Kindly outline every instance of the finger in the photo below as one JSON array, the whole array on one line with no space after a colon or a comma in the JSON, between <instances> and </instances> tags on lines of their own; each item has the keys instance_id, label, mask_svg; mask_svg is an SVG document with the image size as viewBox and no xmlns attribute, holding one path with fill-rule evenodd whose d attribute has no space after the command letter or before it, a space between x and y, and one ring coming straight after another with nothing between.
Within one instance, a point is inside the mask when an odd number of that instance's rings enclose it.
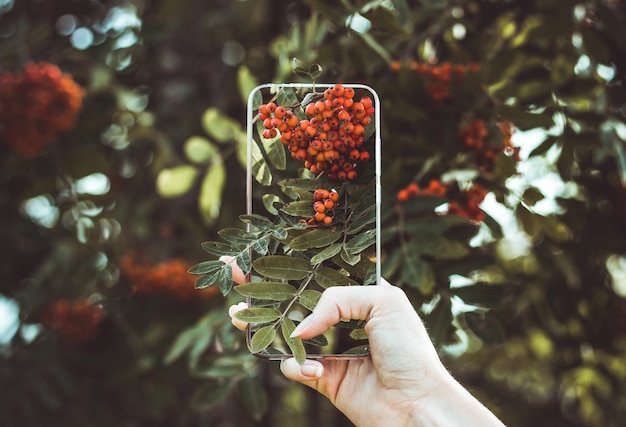
<instances>
[{"instance_id":1,"label":"finger","mask_svg":"<svg viewBox=\"0 0 626 427\"><path fill-rule=\"evenodd\" d=\"M237 304L229 307L228 313L231 318L231 322L237 329L244 330L248 327L248 322L245 322L234 317L236 313L248 307L246 302L241 302Z\"/></svg>"},{"instance_id":2,"label":"finger","mask_svg":"<svg viewBox=\"0 0 626 427\"><path fill-rule=\"evenodd\" d=\"M313 312L298 325L292 335L302 338L310 338L324 332L331 326L335 325L341 320L370 320L374 315L379 316L391 314L395 317L408 316L418 317L410 302L404 293L398 288L387 284L383 286L372 286L332 287L325 290Z\"/></svg>"},{"instance_id":3,"label":"finger","mask_svg":"<svg viewBox=\"0 0 626 427\"><path fill-rule=\"evenodd\" d=\"M246 276L242 270L239 266L236 261L236 257L223 255L219 259L219 260L231 266L232 272L232 279L235 283L239 284L243 284L247 282Z\"/></svg>"},{"instance_id":4,"label":"finger","mask_svg":"<svg viewBox=\"0 0 626 427\"><path fill-rule=\"evenodd\" d=\"M280 369L287 378L291 380L303 383L311 387L316 388L316 383L324 374L324 365L318 361L310 360L306 360L302 366L293 358L283 359L280 365Z\"/></svg>"}]
</instances>

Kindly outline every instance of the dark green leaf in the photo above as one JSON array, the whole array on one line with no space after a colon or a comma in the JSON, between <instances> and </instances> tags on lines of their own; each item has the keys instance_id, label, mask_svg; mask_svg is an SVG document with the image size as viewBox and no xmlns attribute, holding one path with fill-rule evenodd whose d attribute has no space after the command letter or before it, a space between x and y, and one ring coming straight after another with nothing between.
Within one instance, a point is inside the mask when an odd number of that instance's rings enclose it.
<instances>
[{"instance_id":1,"label":"dark green leaf","mask_svg":"<svg viewBox=\"0 0 626 427\"><path fill-rule=\"evenodd\" d=\"M361 253L351 254L347 252L345 246L344 246L343 250L342 250L340 255L343 260L348 264L352 266L356 265L357 264L361 261Z\"/></svg>"},{"instance_id":2,"label":"dark green leaf","mask_svg":"<svg viewBox=\"0 0 626 427\"><path fill-rule=\"evenodd\" d=\"M281 329L283 338L292 352L295 359L300 365L304 364L306 357L306 352L303 343L301 339L297 337L290 337L291 333L295 330L295 326L294 322L290 319L286 317L282 320Z\"/></svg>"},{"instance_id":3,"label":"dark green leaf","mask_svg":"<svg viewBox=\"0 0 626 427\"><path fill-rule=\"evenodd\" d=\"M530 206L533 206L538 202L544 199L545 197L542 193L541 191L534 187L530 187L525 191L523 195L523 202Z\"/></svg>"},{"instance_id":4,"label":"dark green leaf","mask_svg":"<svg viewBox=\"0 0 626 427\"><path fill-rule=\"evenodd\" d=\"M292 216L301 217L311 217L314 213L313 206L310 201L295 201L288 204L281 209L284 212Z\"/></svg>"},{"instance_id":5,"label":"dark green leaf","mask_svg":"<svg viewBox=\"0 0 626 427\"><path fill-rule=\"evenodd\" d=\"M467 304L469 304L484 307L496 307L504 303L511 298L511 293L509 288L503 285L493 285L480 283L461 287L456 287L451 289L452 293L460 298Z\"/></svg>"},{"instance_id":6,"label":"dark green leaf","mask_svg":"<svg viewBox=\"0 0 626 427\"><path fill-rule=\"evenodd\" d=\"M347 286L358 285L358 283L351 279L347 276L338 271L328 267L321 267L316 270L315 279L321 286L325 288L333 286Z\"/></svg>"},{"instance_id":7,"label":"dark green leaf","mask_svg":"<svg viewBox=\"0 0 626 427\"><path fill-rule=\"evenodd\" d=\"M195 265L188 270L189 273L194 274L208 274L220 269L225 265L223 261L213 260L211 261L207 261L201 262Z\"/></svg>"},{"instance_id":8,"label":"dark green leaf","mask_svg":"<svg viewBox=\"0 0 626 427\"><path fill-rule=\"evenodd\" d=\"M239 390L242 402L247 411L254 420L258 422L261 420L267 411L268 407L268 398L264 387L260 379L256 376L248 375L239 384Z\"/></svg>"},{"instance_id":9,"label":"dark green leaf","mask_svg":"<svg viewBox=\"0 0 626 427\"><path fill-rule=\"evenodd\" d=\"M191 406L196 409L206 411L212 408L226 398L233 388L233 382L227 381L225 382L216 380L214 381L210 381L205 383L196 390L191 400Z\"/></svg>"},{"instance_id":10,"label":"dark green leaf","mask_svg":"<svg viewBox=\"0 0 626 427\"><path fill-rule=\"evenodd\" d=\"M218 242L202 242L202 248L206 251L214 255L221 256L231 256L238 255L242 250L234 247L230 245Z\"/></svg>"},{"instance_id":11,"label":"dark green leaf","mask_svg":"<svg viewBox=\"0 0 626 427\"><path fill-rule=\"evenodd\" d=\"M295 280L299 280L304 278L310 273L311 265L308 261L302 259L285 256L274 255L272 256L266 256L259 258L253 262L253 268L260 274L274 279Z\"/></svg>"},{"instance_id":12,"label":"dark green leaf","mask_svg":"<svg viewBox=\"0 0 626 427\"><path fill-rule=\"evenodd\" d=\"M263 299L275 301L284 301L296 295L296 288L286 283L266 282L252 282L250 283L244 284L234 287L235 291L244 296L259 299Z\"/></svg>"},{"instance_id":13,"label":"dark green leaf","mask_svg":"<svg viewBox=\"0 0 626 427\"><path fill-rule=\"evenodd\" d=\"M505 340L505 334L504 329L499 321L495 317L480 313L469 312L464 314L464 318L467 325L470 329L473 332L484 342L489 345L495 345L502 344Z\"/></svg>"},{"instance_id":14,"label":"dark green leaf","mask_svg":"<svg viewBox=\"0 0 626 427\"><path fill-rule=\"evenodd\" d=\"M284 227L278 227L273 230L272 229L272 234L276 239L283 240L287 238L288 236L288 232L286 228Z\"/></svg>"},{"instance_id":15,"label":"dark green leaf","mask_svg":"<svg viewBox=\"0 0 626 427\"><path fill-rule=\"evenodd\" d=\"M371 229L373 230L368 230L356 236L346 243L345 248L346 252L350 254L356 254L361 252L376 243L376 229Z\"/></svg>"},{"instance_id":16,"label":"dark green leaf","mask_svg":"<svg viewBox=\"0 0 626 427\"><path fill-rule=\"evenodd\" d=\"M273 228L273 223L267 218L263 216L256 214L247 214L239 216L240 220L245 223L250 224L261 229L268 229Z\"/></svg>"},{"instance_id":17,"label":"dark green leaf","mask_svg":"<svg viewBox=\"0 0 626 427\"><path fill-rule=\"evenodd\" d=\"M301 292L298 298L298 303L304 307L312 311L315 307L321 297L322 293L318 291L308 289Z\"/></svg>"},{"instance_id":18,"label":"dark green leaf","mask_svg":"<svg viewBox=\"0 0 626 427\"><path fill-rule=\"evenodd\" d=\"M449 299L441 297L436 306L424 319L427 329L435 347L440 348L446 341L452 330L452 320L451 303Z\"/></svg>"},{"instance_id":19,"label":"dark green leaf","mask_svg":"<svg viewBox=\"0 0 626 427\"><path fill-rule=\"evenodd\" d=\"M282 316L281 312L275 309L271 308L253 307L255 308L249 308L238 311L234 316L236 318L245 322L252 323L265 323L277 320Z\"/></svg>"},{"instance_id":20,"label":"dark green leaf","mask_svg":"<svg viewBox=\"0 0 626 427\"><path fill-rule=\"evenodd\" d=\"M273 342L276 335L276 330L274 325L269 325L259 329L259 330L254 333L251 339L250 344L250 351L253 353L257 353L265 349Z\"/></svg>"},{"instance_id":21,"label":"dark green leaf","mask_svg":"<svg viewBox=\"0 0 626 427\"><path fill-rule=\"evenodd\" d=\"M330 246L326 248L311 258L311 263L314 265L322 262L326 260L331 258L340 252L343 246L341 243L337 243Z\"/></svg>"},{"instance_id":22,"label":"dark green leaf","mask_svg":"<svg viewBox=\"0 0 626 427\"><path fill-rule=\"evenodd\" d=\"M354 234L362 230L367 226L375 222L376 220L376 209L375 204L362 211L352 217L345 234Z\"/></svg>"},{"instance_id":23,"label":"dark green leaf","mask_svg":"<svg viewBox=\"0 0 626 427\"><path fill-rule=\"evenodd\" d=\"M216 280L222 295L226 296L230 291L234 285L232 277L232 267L229 265L225 265L223 269L219 271Z\"/></svg>"},{"instance_id":24,"label":"dark green leaf","mask_svg":"<svg viewBox=\"0 0 626 427\"><path fill-rule=\"evenodd\" d=\"M298 251L302 251L313 248L320 248L325 247L335 242L342 237L342 233L332 229L316 229L304 233L291 240L289 247L293 250Z\"/></svg>"}]
</instances>

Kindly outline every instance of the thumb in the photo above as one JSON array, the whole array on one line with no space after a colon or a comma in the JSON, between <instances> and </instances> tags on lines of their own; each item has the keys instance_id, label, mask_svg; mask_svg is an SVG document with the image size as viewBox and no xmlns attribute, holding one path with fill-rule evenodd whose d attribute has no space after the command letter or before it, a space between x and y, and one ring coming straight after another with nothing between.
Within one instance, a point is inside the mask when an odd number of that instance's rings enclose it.
<instances>
[{"instance_id":1,"label":"thumb","mask_svg":"<svg viewBox=\"0 0 626 427\"><path fill-rule=\"evenodd\" d=\"M283 359L281 363L280 368L285 377L291 380L300 382L309 386L317 390L316 384L319 379L324 375L324 366L321 362L307 359L301 366L294 358Z\"/></svg>"}]
</instances>

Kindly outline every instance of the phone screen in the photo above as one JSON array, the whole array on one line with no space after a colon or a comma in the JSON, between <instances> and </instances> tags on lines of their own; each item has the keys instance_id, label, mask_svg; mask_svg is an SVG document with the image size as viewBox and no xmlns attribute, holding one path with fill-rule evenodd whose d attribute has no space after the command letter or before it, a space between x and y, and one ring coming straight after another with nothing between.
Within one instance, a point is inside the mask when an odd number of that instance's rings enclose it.
<instances>
[{"instance_id":1,"label":"phone screen","mask_svg":"<svg viewBox=\"0 0 626 427\"><path fill-rule=\"evenodd\" d=\"M247 284L237 290L247 298L249 327L247 338L249 348L256 355L272 359L294 356L298 359L322 357L327 358L361 357L369 355L368 344L362 321L341 321L324 334L309 340L290 338L291 330L312 311L324 290L331 286L363 286L378 285L380 278L380 108L378 95L370 87L358 84L292 84L261 84L249 96L247 112L247 214L243 218L247 225L247 232L256 239L249 249L252 267Z\"/></svg>"}]
</instances>

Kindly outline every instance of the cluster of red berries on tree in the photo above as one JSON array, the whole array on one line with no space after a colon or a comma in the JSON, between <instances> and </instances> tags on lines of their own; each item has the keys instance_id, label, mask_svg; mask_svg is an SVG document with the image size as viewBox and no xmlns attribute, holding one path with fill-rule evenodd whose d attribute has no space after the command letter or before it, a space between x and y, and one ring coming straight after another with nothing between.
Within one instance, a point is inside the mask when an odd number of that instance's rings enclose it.
<instances>
[{"instance_id":1,"label":"cluster of red berries on tree","mask_svg":"<svg viewBox=\"0 0 626 427\"><path fill-rule=\"evenodd\" d=\"M304 166L315 175L325 172L328 178L341 181L357 179L358 174L356 168L360 162L367 162L370 158L370 153L363 147L366 131L366 126L370 124L375 110L372 99L366 95L357 101L354 88L336 84L304 106L304 112L307 118L300 119L292 109L302 106L279 106L272 102L260 105L258 118L263 121L264 130L262 136L267 139L280 136L280 142L287 147L292 157L304 162Z\"/></svg>"},{"instance_id":2,"label":"cluster of red berries on tree","mask_svg":"<svg viewBox=\"0 0 626 427\"><path fill-rule=\"evenodd\" d=\"M338 204L339 198L339 193L335 190L320 189L314 190L313 199L314 200L313 207L315 212L313 216L306 220L303 220L309 225L315 225L319 224L324 225L330 225L333 223L334 211Z\"/></svg>"}]
</instances>

